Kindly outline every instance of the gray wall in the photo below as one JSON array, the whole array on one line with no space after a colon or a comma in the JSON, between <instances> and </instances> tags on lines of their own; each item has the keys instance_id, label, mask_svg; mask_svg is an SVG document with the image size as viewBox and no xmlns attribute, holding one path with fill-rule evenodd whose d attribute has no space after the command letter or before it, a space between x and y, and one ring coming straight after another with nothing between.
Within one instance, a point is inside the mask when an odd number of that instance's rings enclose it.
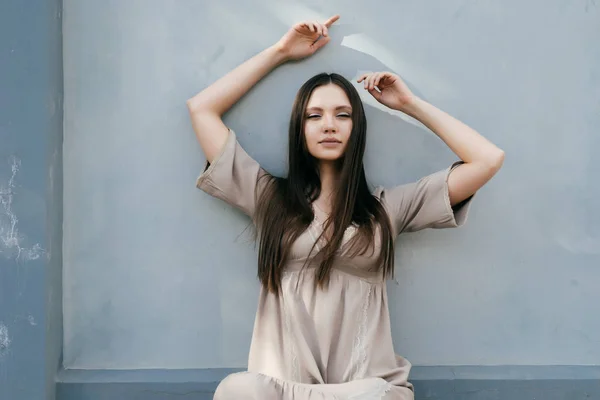
<instances>
[{"instance_id":1,"label":"gray wall","mask_svg":"<svg viewBox=\"0 0 600 400\"><path fill-rule=\"evenodd\" d=\"M389 283L393 332L397 351L418 365L591 365L600 363L600 293L597 289L600 276L599 146L600 52L600 7L592 0L479 2L463 0L428 2L402 1L332 1L323 6L319 2L233 1L155 1L101 2L66 0L64 25L65 79L64 159L64 361L67 368L106 369L245 367L257 298L256 253L244 230L249 222L243 215L193 187L204 160L188 120L185 100L280 37L294 21L342 13L340 23L330 30L334 40L321 53L303 62L285 65L267 77L225 117L246 150L271 172L285 175L288 117L295 92L304 81L319 71L335 71L351 79L369 70L390 70L402 75L417 94L475 128L507 151L504 169L477 196L467 227L457 230L431 231L405 236L397 248L398 284ZM366 168L370 183L390 186L408 182L449 165L455 158L439 139L415 122L379 106L364 93L369 126ZM41 241L34 236L24 247ZM5 164L3 183L10 175Z\"/></svg>"},{"instance_id":2,"label":"gray wall","mask_svg":"<svg viewBox=\"0 0 600 400\"><path fill-rule=\"evenodd\" d=\"M46 1L37 0L25 2L9 1L0 2L0 400L53 399L55 394L55 377L59 366L62 340L61 285L62 155L62 71L61 0Z\"/></svg>"}]
</instances>

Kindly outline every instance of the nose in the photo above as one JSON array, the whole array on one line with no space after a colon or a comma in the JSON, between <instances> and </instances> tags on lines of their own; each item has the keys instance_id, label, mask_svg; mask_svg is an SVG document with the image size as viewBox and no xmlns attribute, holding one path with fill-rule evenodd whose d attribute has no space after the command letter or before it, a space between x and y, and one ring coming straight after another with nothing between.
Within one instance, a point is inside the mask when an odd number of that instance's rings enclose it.
<instances>
[{"instance_id":1,"label":"nose","mask_svg":"<svg viewBox=\"0 0 600 400\"><path fill-rule=\"evenodd\" d=\"M331 116L325 116L323 119L323 129L324 133L334 133L338 130L337 129L335 125L335 118Z\"/></svg>"}]
</instances>

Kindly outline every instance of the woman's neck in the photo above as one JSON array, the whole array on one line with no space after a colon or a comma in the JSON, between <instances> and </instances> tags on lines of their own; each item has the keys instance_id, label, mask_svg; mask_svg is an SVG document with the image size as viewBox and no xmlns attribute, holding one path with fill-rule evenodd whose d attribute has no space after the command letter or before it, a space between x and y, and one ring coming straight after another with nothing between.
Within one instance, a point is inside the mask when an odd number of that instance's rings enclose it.
<instances>
[{"instance_id":1,"label":"woman's neck","mask_svg":"<svg viewBox=\"0 0 600 400\"><path fill-rule=\"evenodd\" d=\"M339 182L339 171L334 162L321 162L320 165L321 192L319 198L315 200L319 208L328 213L332 213L333 195Z\"/></svg>"}]
</instances>

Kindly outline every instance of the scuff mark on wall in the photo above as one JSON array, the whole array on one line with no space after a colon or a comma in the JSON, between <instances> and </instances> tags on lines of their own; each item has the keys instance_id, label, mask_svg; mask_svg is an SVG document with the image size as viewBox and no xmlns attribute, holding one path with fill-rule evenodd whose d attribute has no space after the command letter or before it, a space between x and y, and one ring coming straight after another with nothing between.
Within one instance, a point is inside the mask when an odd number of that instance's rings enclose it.
<instances>
[{"instance_id":1,"label":"scuff mark on wall","mask_svg":"<svg viewBox=\"0 0 600 400\"><path fill-rule=\"evenodd\" d=\"M595 9L596 7L596 0L587 0L585 6L585 11L587 14L590 10L591 9Z\"/></svg>"},{"instance_id":2,"label":"scuff mark on wall","mask_svg":"<svg viewBox=\"0 0 600 400\"><path fill-rule=\"evenodd\" d=\"M18 219L12 208L14 199L15 189L15 179L21 165L21 160L12 155L9 160L11 167L11 176L6 186L2 184L0 186L0 254L9 259L14 257L16 260L27 261L38 259L46 253L44 249L37 243L30 248L23 247L22 245L25 240L24 235L20 234L18 228Z\"/></svg>"},{"instance_id":3,"label":"scuff mark on wall","mask_svg":"<svg viewBox=\"0 0 600 400\"><path fill-rule=\"evenodd\" d=\"M0 321L0 357L4 355L8 350L11 342L8 334L8 330L6 326L2 323Z\"/></svg>"}]
</instances>

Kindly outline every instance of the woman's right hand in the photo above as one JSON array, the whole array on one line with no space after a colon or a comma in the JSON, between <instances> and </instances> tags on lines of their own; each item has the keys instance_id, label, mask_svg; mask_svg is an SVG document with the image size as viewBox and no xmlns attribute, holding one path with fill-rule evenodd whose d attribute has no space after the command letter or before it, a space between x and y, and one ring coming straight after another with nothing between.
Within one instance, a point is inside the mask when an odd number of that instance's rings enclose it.
<instances>
[{"instance_id":1,"label":"woman's right hand","mask_svg":"<svg viewBox=\"0 0 600 400\"><path fill-rule=\"evenodd\" d=\"M317 50L326 45L330 40L328 29L331 25L339 19L340 15L335 15L323 23L312 21L307 21L296 24L281 38L277 44L278 47L283 53L288 60L298 60L314 54Z\"/></svg>"}]
</instances>

